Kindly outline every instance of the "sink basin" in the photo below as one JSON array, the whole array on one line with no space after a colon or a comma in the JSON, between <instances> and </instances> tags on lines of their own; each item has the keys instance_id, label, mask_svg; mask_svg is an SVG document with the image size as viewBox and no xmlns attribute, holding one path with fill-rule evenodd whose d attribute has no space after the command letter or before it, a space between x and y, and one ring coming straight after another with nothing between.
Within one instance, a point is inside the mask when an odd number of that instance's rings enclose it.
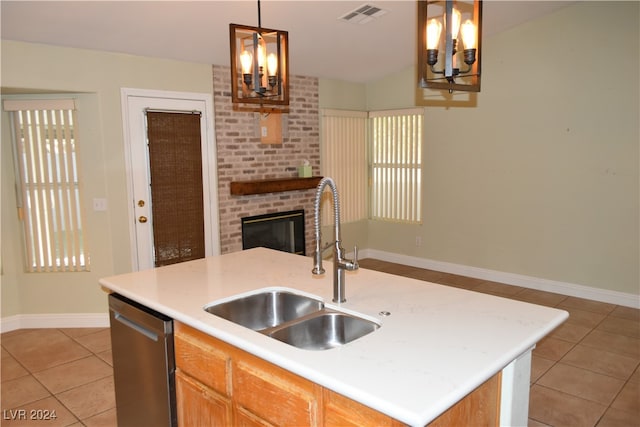
<instances>
[{"instance_id":1,"label":"sink basin","mask_svg":"<svg viewBox=\"0 0 640 427\"><path fill-rule=\"evenodd\" d=\"M307 296L284 290L264 290L264 291L222 302L210 304L204 307L205 311L295 347L310 350L326 350L346 344L372 332L381 326L376 322L337 310L325 307L321 299Z\"/></svg>"},{"instance_id":2,"label":"sink basin","mask_svg":"<svg viewBox=\"0 0 640 427\"><path fill-rule=\"evenodd\" d=\"M254 330L259 331L277 326L320 310L324 307L324 303L320 300L286 291L278 290L270 290L224 302L210 305L204 308L207 312Z\"/></svg>"},{"instance_id":3,"label":"sink basin","mask_svg":"<svg viewBox=\"0 0 640 427\"><path fill-rule=\"evenodd\" d=\"M324 350L340 346L350 342L370 333L379 328L378 324L372 321L340 312L328 311L324 311L272 332L268 336L299 348L311 350Z\"/></svg>"}]
</instances>

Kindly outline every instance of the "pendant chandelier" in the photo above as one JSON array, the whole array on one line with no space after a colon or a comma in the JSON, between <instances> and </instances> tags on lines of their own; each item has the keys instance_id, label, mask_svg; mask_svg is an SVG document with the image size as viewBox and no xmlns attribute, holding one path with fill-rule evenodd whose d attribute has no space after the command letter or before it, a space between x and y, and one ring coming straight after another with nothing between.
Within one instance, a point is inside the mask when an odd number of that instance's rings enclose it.
<instances>
[{"instance_id":1,"label":"pendant chandelier","mask_svg":"<svg viewBox=\"0 0 640 427\"><path fill-rule=\"evenodd\" d=\"M445 89L451 93L455 91L480 92L480 75L482 4L481 0L458 1L450 0L437 1L425 0L418 0L418 80L420 88L439 89Z\"/></svg>"},{"instance_id":2,"label":"pendant chandelier","mask_svg":"<svg viewBox=\"0 0 640 427\"><path fill-rule=\"evenodd\" d=\"M258 0L258 27L230 24L230 54L232 90L232 102L235 109L266 112L275 111L278 107L266 108L263 105L280 106L289 106L288 43L288 31L268 29L262 27L261 19L260 0ZM253 104L253 107L240 107L239 104ZM276 112L286 112L281 109Z\"/></svg>"}]
</instances>

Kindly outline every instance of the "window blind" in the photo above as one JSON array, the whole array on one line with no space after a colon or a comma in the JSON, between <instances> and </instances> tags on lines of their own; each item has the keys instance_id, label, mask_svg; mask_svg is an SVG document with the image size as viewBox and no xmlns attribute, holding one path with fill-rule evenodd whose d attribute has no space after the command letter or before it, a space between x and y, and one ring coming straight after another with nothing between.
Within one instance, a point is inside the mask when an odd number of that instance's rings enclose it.
<instances>
[{"instance_id":1,"label":"window blind","mask_svg":"<svg viewBox=\"0 0 640 427\"><path fill-rule=\"evenodd\" d=\"M84 236L77 161L77 124L75 107L73 99L42 100L4 100L4 108L12 117L12 126L16 180L19 184L18 209L24 230L26 259L26 271L33 272L84 271L90 268Z\"/></svg>"},{"instance_id":2,"label":"window blind","mask_svg":"<svg viewBox=\"0 0 640 427\"><path fill-rule=\"evenodd\" d=\"M323 109L321 113L321 129L322 141L321 145L322 175L332 177L336 183L340 196L342 222L352 222L367 218L367 164L366 160L367 150L367 112ZM325 207L322 211L322 225L328 225L333 223L333 209ZM324 193L323 206L332 205L333 201L328 191Z\"/></svg>"},{"instance_id":3,"label":"window blind","mask_svg":"<svg viewBox=\"0 0 640 427\"><path fill-rule=\"evenodd\" d=\"M371 197L371 219L394 221L409 223L422 223L421 205L422 161L423 109L408 109L404 110L370 112L371 136L371 175L372 180Z\"/></svg>"}]
</instances>

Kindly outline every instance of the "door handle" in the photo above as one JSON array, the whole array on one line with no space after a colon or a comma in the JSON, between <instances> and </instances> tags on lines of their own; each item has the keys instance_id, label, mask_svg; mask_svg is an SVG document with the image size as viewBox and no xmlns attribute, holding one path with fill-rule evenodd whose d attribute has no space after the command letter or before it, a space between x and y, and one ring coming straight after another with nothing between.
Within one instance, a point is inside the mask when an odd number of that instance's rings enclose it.
<instances>
[{"instance_id":1,"label":"door handle","mask_svg":"<svg viewBox=\"0 0 640 427\"><path fill-rule=\"evenodd\" d=\"M147 218L146 216L140 216L138 219L139 222L142 223L146 223L148 219Z\"/></svg>"}]
</instances>

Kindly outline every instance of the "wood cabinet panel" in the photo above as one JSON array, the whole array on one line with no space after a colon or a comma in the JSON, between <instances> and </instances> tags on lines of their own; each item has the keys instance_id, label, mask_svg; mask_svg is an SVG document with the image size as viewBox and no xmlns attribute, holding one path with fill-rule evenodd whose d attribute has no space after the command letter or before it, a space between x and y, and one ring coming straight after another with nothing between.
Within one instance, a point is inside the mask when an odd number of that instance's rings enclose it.
<instances>
[{"instance_id":1,"label":"wood cabinet panel","mask_svg":"<svg viewBox=\"0 0 640 427\"><path fill-rule=\"evenodd\" d=\"M230 396L229 380L231 359L230 352L231 346L219 341L214 346L211 337L201 332L186 326L178 322L174 322L175 326L174 346L176 365L184 372L195 378L223 395Z\"/></svg>"},{"instance_id":2,"label":"wood cabinet panel","mask_svg":"<svg viewBox=\"0 0 640 427\"><path fill-rule=\"evenodd\" d=\"M465 426L470 425L481 427L482 426L499 426L500 418L501 373L498 373L492 377L446 411L437 418L427 425L430 427L447 427L455 425Z\"/></svg>"},{"instance_id":3,"label":"wood cabinet panel","mask_svg":"<svg viewBox=\"0 0 640 427\"><path fill-rule=\"evenodd\" d=\"M278 425L297 425L314 426L318 425L318 413L319 407L318 398L321 394L321 388L307 380L260 359L248 355L233 364L233 392L234 402L271 423Z\"/></svg>"},{"instance_id":4,"label":"wood cabinet panel","mask_svg":"<svg viewBox=\"0 0 640 427\"><path fill-rule=\"evenodd\" d=\"M406 425L388 416L344 396L327 389L323 389L324 423L325 426L356 427L385 427L383 426L396 427Z\"/></svg>"},{"instance_id":5,"label":"wood cabinet panel","mask_svg":"<svg viewBox=\"0 0 640 427\"><path fill-rule=\"evenodd\" d=\"M232 405L230 399L216 393L205 385L178 370L175 375L176 377L176 389L178 426L228 426L232 424Z\"/></svg>"}]
</instances>

